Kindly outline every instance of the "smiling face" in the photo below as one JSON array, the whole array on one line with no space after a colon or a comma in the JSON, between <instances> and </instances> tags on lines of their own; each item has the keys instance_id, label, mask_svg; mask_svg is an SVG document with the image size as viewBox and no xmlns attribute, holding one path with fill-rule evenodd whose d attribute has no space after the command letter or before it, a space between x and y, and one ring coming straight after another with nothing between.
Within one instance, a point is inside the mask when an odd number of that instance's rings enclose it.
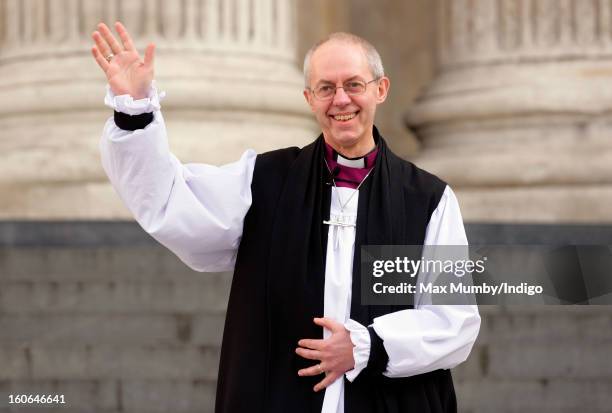
<instances>
[{"instance_id":1,"label":"smiling face","mask_svg":"<svg viewBox=\"0 0 612 413\"><path fill-rule=\"evenodd\" d=\"M353 79L367 83L374 79L367 60L364 50L361 45L349 41L331 40L316 48L310 59L310 71L309 88L304 89L304 95L312 110L323 133L326 142L338 152L348 157L354 157L363 156L375 146L372 131L377 104L383 103L386 98L389 86L389 79L384 77L367 85L365 94L349 96L342 88L338 88L332 99L322 100L313 95L312 90L321 85L328 84L334 87L338 87Z\"/></svg>"}]
</instances>

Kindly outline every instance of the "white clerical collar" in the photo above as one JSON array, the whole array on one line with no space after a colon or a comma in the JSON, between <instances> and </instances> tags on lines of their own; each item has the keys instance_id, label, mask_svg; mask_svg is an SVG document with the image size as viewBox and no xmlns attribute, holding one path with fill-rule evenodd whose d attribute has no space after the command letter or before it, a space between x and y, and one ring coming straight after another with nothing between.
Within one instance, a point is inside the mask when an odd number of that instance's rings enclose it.
<instances>
[{"instance_id":1,"label":"white clerical collar","mask_svg":"<svg viewBox=\"0 0 612 413\"><path fill-rule=\"evenodd\" d=\"M365 159L364 161L365 156L357 158L353 158L353 159L343 157L341 154L337 153L337 160L336 160L339 165L341 165L354 168L365 168Z\"/></svg>"}]
</instances>

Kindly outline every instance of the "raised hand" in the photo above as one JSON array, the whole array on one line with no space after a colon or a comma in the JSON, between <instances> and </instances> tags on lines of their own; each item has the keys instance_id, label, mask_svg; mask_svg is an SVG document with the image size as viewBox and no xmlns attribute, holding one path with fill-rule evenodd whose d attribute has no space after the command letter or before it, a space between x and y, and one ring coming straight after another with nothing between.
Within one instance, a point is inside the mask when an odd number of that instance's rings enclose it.
<instances>
[{"instance_id":1,"label":"raised hand","mask_svg":"<svg viewBox=\"0 0 612 413\"><path fill-rule=\"evenodd\" d=\"M115 28L121 39L120 45L108 27L103 23L98 24L98 30L93 32L92 37L95 43L91 50L94 58L105 74L111 89L115 95L130 94L135 100L147 97L154 74L154 57L155 45L151 42L146 48L143 62L140 57L127 30L120 22L115 22Z\"/></svg>"}]
</instances>

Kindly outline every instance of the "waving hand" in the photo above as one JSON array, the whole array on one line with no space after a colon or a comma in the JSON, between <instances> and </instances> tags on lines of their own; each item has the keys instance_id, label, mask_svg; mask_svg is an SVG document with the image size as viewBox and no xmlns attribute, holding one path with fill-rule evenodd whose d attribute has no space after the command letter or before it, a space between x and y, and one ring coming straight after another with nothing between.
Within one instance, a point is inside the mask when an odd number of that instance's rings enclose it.
<instances>
[{"instance_id":1,"label":"waving hand","mask_svg":"<svg viewBox=\"0 0 612 413\"><path fill-rule=\"evenodd\" d=\"M154 75L154 59L155 45L151 42L146 48L143 61L138 53L128 32L121 23L117 21L115 28L121 39L121 45L110 30L104 23L100 23L97 30L93 32L92 37L95 43L91 50L94 58L105 74L111 89L115 95L129 94L135 99L146 98Z\"/></svg>"}]
</instances>

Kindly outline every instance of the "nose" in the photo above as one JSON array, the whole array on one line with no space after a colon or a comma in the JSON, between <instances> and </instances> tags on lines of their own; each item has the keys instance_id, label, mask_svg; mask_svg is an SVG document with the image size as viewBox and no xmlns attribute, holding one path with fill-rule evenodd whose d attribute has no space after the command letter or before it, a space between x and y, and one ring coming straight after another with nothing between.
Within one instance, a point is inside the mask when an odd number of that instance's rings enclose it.
<instances>
[{"instance_id":1,"label":"nose","mask_svg":"<svg viewBox=\"0 0 612 413\"><path fill-rule=\"evenodd\" d=\"M333 104L337 106L343 106L348 104L352 101L351 100L349 96L344 90L344 88L340 87L339 86L336 90L333 100Z\"/></svg>"}]
</instances>

